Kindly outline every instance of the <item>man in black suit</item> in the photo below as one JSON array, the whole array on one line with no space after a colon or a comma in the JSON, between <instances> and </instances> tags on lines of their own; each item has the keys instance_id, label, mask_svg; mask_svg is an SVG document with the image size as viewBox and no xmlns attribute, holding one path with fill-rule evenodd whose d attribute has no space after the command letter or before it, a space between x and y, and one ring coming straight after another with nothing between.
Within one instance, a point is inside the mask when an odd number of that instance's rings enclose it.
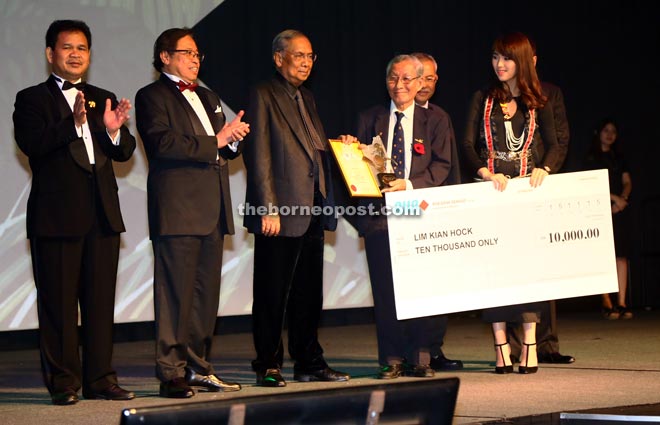
<instances>
[{"instance_id":1,"label":"man in black suit","mask_svg":"<svg viewBox=\"0 0 660 425\"><path fill-rule=\"evenodd\" d=\"M447 179L446 184L461 184L460 166L454 132L450 117L440 106L430 103L430 99L434 95L438 79L437 70L437 63L431 54L416 52L411 55L420 60L423 66L424 72L421 78L422 83L421 88L415 97L415 103L433 113L437 114L440 121L449 123L446 129L447 135L451 141L451 168ZM449 370L459 370L463 368L463 364L461 360L456 360L448 359L443 353L442 348L447 328L448 315L441 315L436 318L437 327L430 328L428 338L431 342L430 352L431 356L430 364L431 368L438 371Z\"/></svg>"},{"instance_id":2,"label":"man in black suit","mask_svg":"<svg viewBox=\"0 0 660 425\"><path fill-rule=\"evenodd\" d=\"M253 130L243 156L247 171L247 186L244 225L255 236L253 290L253 335L257 358L251 363L259 386L282 387L287 385L281 374L283 355L282 332L286 316L288 322L288 351L294 361L294 379L298 381L348 381L349 375L331 369L325 361L317 333L323 301L323 268L324 230L336 229L337 219L333 214L319 214L324 207L334 207L334 202L328 143L311 92L302 86L309 76L316 58L309 39L298 30L285 30L275 37L272 44L272 57L277 73L271 79L256 86L251 93L248 114ZM344 136L346 143L353 140L352 136Z\"/></svg>"},{"instance_id":3,"label":"man in black suit","mask_svg":"<svg viewBox=\"0 0 660 425\"><path fill-rule=\"evenodd\" d=\"M36 286L40 332L40 355L44 381L55 405L70 405L79 402L77 392L82 386L84 398L92 399L131 400L134 394L119 387L116 374L111 365L113 342L114 303L120 239L119 234L124 231L112 161L128 161L135 148L135 139L124 125L132 105L125 98L118 101L113 93L82 82L90 63L91 32L83 21L59 20L52 23L46 33L46 56L52 72L47 81L17 93L13 117L16 143L28 157L32 174L32 185L27 207L27 234L30 244L34 278ZM78 303L81 310L83 367L79 358L78 321Z\"/></svg>"},{"instance_id":4,"label":"man in black suit","mask_svg":"<svg viewBox=\"0 0 660 425\"><path fill-rule=\"evenodd\" d=\"M195 83L204 55L199 52L191 29L174 27L163 32L154 43L153 66L161 74L158 80L139 90L136 96L136 115L137 125L149 162L149 174L147 183L149 228L154 254L154 302L157 339L156 374L160 382L160 397L187 398L194 396L193 386L210 391L239 391L240 384L222 381L216 374L209 358L218 310L224 235L233 233L232 207L229 188L228 161L240 155L241 142L249 131L249 124L241 122L242 110L231 123L226 123L219 96Z\"/></svg>"},{"instance_id":5,"label":"man in black suit","mask_svg":"<svg viewBox=\"0 0 660 425\"><path fill-rule=\"evenodd\" d=\"M539 363L569 364L575 362L575 358L570 355L562 355L559 351L556 311L556 303L554 299L541 304L542 308L540 321L536 326L537 352ZM541 82L543 94L548 98L547 104L539 113L539 119L552 123L557 139L565 154L567 150L570 137L569 127L563 95L560 88L547 82ZM507 323L507 339L511 347L512 362L516 362L519 358L521 350L522 332L521 328L512 323ZM533 42L532 47L536 49ZM534 59L536 64L536 55ZM559 170L550 170L555 172Z\"/></svg>"},{"instance_id":6,"label":"man in black suit","mask_svg":"<svg viewBox=\"0 0 660 425\"><path fill-rule=\"evenodd\" d=\"M412 55L398 55L389 62L386 73L386 83L391 102L387 105L379 105L361 113L359 117L357 135L362 144L371 144L374 137L379 136L387 150L387 157L392 159L392 170L397 178L381 191L386 192L438 186L447 183L451 167L452 132L449 117L434 113L415 104L415 97L422 85L423 64ZM359 216L357 222L359 232L364 238L372 290L377 330L379 362L381 366L378 377L382 379L395 379L403 374L418 377L434 377L434 371L430 366L430 341L429 330L440 328L437 316L403 320L397 320L396 314L388 230L386 215ZM384 198L372 198L361 201L362 205L373 211L380 211L384 204Z\"/></svg>"}]
</instances>

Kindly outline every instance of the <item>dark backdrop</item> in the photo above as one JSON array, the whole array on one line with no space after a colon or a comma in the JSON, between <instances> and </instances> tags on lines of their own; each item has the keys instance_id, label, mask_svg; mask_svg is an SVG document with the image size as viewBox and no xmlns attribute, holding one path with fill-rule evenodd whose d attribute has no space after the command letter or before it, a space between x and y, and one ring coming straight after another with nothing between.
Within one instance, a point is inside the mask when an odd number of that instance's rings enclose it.
<instances>
[{"instance_id":1,"label":"dark backdrop","mask_svg":"<svg viewBox=\"0 0 660 425\"><path fill-rule=\"evenodd\" d=\"M286 28L297 28L308 35L319 57L307 86L314 92L328 137L353 132L358 111L387 100L384 79L385 64L396 54L425 50L437 59L439 79L434 102L445 108L452 118L458 141L462 136L468 100L473 92L487 81L492 72L490 61L492 40L502 31L518 30L527 33L536 41L538 49L538 69L542 79L559 85L564 92L571 131L571 146L563 171L577 171L587 149L596 123L605 116L614 116L620 123L620 139L624 142L634 185L631 206L635 220L631 261L633 306L660 306L660 226L656 223L660 212L660 190L653 174L660 149L656 124L659 119L657 54L659 45L658 17L651 2L625 1L528 1L488 2L464 0L226 0L195 27L200 47L208 56L201 69L201 79L216 91L236 111L246 107L249 87L272 74L271 41L275 34Z\"/></svg>"}]
</instances>

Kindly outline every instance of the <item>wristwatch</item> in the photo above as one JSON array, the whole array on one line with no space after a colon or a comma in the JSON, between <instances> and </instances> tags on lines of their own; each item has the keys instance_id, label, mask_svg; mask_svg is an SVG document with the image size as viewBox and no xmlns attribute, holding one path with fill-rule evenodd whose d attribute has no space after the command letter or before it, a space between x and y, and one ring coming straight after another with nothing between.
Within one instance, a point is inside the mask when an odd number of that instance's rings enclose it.
<instances>
[{"instance_id":1,"label":"wristwatch","mask_svg":"<svg viewBox=\"0 0 660 425\"><path fill-rule=\"evenodd\" d=\"M551 170L549 166L545 165L547 166L543 166L543 169L550 174Z\"/></svg>"}]
</instances>

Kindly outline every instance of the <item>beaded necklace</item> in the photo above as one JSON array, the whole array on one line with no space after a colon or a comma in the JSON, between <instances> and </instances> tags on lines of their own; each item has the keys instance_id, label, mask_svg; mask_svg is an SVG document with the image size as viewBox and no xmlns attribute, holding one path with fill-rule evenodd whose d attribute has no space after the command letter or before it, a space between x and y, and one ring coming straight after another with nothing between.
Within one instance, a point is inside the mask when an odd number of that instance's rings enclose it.
<instances>
[{"instance_id":1,"label":"beaded necklace","mask_svg":"<svg viewBox=\"0 0 660 425\"><path fill-rule=\"evenodd\" d=\"M487 148L489 153L487 163L487 168L491 173L495 173L494 164L495 166L495 137L492 130L494 125L491 121L491 117L493 108L494 101L492 97L488 96L485 101L483 117L484 132ZM519 155L520 165L520 176L524 176L526 173L528 158L527 152L532 142L536 128L535 109L529 109L529 113L526 116L526 121L525 126L520 138L523 139L523 135L527 135L519 149L522 148ZM506 122L510 122L510 115L507 119L508 113L503 109L505 116L505 129L506 127ZM509 148L509 141L507 140L507 148ZM509 136L507 130L507 139ZM513 135L513 130L510 134Z\"/></svg>"}]
</instances>

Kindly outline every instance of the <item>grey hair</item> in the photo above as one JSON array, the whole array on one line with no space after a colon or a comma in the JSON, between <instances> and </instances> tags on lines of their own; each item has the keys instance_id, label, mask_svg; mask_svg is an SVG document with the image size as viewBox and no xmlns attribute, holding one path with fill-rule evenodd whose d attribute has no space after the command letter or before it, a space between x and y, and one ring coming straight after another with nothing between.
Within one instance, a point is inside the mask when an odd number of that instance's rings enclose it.
<instances>
[{"instance_id":1,"label":"grey hair","mask_svg":"<svg viewBox=\"0 0 660 425\"><path fill-rule=\"evenodd\" d=\"M433 56L427 53L421 52L415 52L410 54L413 56L417 58L421 61L422 60L427 60L433 63L435 73L436 72L437 73L438 66L436 61Z\"/></svg>"},{"instance_id":2,"label":"grey hair","mask_svg":"<svg viewBox=\"0 0 660 425\"><path fill-rule=\"evenodd\" d=\"M386 78L389 76L392 68L395 64L406 61L413 61L416 69L417 77L423 76L424 68L423 70L423 65L420 60L416 57L412 55L408 54L402 54L396 56L389 61L386 68Z\"/></svg>"},{"instance_id":3,"label":"grey hair","mask_svg":"<svg viewBox=\"0 0 660 425\"><path fill-rule=\"evenodd\" d=\"M289 45L291 40L295 38L302 37L308 38L305 34L300 31L293 29L286 29L275 36L272 42L272 56L277 52L285 50Z\"/></svg>"}]
</instances>

